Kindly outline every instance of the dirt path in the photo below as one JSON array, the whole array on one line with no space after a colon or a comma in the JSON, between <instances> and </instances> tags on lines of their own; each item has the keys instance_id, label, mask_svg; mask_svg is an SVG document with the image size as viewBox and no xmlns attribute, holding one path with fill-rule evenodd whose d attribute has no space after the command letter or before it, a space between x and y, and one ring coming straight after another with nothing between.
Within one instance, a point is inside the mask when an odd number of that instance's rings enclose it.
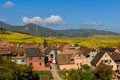
<instances>
[{"instance_id":1,"label":"dirt path","mask_svg":"<svg viewBox=\"0 0 120 80\"><path fill-rule=\"evenodd\" d=\"M50 64L52 69L51 70L51 71L53 75L54 80L63 80L59 75L57 72L57 70L55 64Z\"/></svg>"}]
</instances>

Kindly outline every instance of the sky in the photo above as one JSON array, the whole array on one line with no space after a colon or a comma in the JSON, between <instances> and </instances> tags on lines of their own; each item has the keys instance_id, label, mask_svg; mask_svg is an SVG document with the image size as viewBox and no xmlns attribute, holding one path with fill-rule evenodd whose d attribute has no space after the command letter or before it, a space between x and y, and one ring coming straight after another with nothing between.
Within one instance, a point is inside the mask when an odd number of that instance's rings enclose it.
<instances>
[{"instance_id":1,"label":"sky","mask_svg":"<svg viewBox=\"0 0 120 80\"><path fill-rule=\"evenodd\" d=\"M46 27L53 29L79 29L84 28L97 29L111 31L116 32L120 32L120 0L0 0L0 20L10 24L13 25L23 25L27 24L32 23Z\"/></svg>"}]
</instances>

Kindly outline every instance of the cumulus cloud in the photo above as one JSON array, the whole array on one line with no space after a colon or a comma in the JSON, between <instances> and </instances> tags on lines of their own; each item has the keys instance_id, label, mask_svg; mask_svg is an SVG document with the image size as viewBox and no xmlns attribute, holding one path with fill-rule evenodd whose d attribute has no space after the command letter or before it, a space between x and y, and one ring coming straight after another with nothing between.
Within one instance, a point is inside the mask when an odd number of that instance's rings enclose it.
<instances>
[{"instance_id":1,"label":"cumulus cloud","mask_svg":"<svg viewBox=\"0 0 120 80\"><path fill-rule=\"evenodd\" d=\"M14 6L15 5L12 1L8 1L4 3L3 7L9 8Z\"/></svg>"},{"instance_id":2,"label":"cumulus cloud","mask_svg":"<svg viewBox=\"0 0 120 80\"><path fill-rule=\"evenodd\" d=\"M45 24L49 24L60 25L63 21L63 19L59 16L52 15L49 17L44 19Z\"/></svg>"},{"instance_id":3,"label":"cumulus cloud","mask_svg":"<svg viewBox=\"0 0 120 80\"><path fill-rule=\"evenodd\" d=\"M22 21L27 24L29 23L42 24L43 20L41 17L34 17L32 18L24 17L23 16Z\"/></svg>"},{"instance_id":4,"label":"cumulus cloud","mask_svg":"<svg viewBox=\"0 0 120 80\"><path fill-rule=\"evenodd\" d=\"M39 16L31 18L25 17L22 18L22 20L25 24L32 23L40 25L59 25L63 24L63 20L62 17L61 17L57 15L51 15L50 17L44 18L39 17Z\"/></svg>"},{"instance_id":5,"label":"cumulus cloud","mask_svg":"<svg viewBox=\"0 0 120 80\"><path fill-rule=\"evenodd\" d=\"M5 22L8 20L4 18L2 18L4 19L0 18L0 21Z\"/></svg>"},{"instance_id":6,"label":"cumulus cloud","mask_svg":"<svg viewBox=\"0 0 120 80\"><path fill-rule=\"evenodd\" d=\"M101 21L93 21L89 22L83 23L80 25L85 26L94 26L92 27L97 26L103 26L105 24Z\"/></svg>"}]
</instances>

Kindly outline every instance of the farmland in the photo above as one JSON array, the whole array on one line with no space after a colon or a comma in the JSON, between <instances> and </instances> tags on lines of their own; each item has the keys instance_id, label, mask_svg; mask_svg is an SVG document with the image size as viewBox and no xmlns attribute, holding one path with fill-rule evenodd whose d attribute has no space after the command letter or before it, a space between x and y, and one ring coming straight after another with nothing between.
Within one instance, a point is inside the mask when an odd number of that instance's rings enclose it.
<instances>
[{"instance_id":1,"label":"farmland","mask_svg":"<svg viewBox=\"0 0 120 80\"><path fill-rule=\"evenodd\" d=\"M7 40L12 43L21 43L36 44L42 44L43 40L44 40L46 39L49 44L53 44L68 43L73 45L75 44L79 44L81 46L85 46L89 47L94 44L95 44L100 47L106 47L104 46L109 47L117 47L117 46L120 42L120 35L95 35L88 37L73 38L61 37L46 37L34 36L26 34L15 32L9 31L8 30L6 35L6 33L4 34L5 33L0 33L0 40Z\"/></svg>"}]
</instances>

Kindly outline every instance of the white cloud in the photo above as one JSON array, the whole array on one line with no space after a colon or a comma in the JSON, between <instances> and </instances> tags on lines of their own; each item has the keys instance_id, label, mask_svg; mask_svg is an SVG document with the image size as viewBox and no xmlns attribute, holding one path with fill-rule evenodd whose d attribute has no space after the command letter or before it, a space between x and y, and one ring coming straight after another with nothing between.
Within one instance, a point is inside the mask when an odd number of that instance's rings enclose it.
<instances>
[{"instance_id":1,"label":"white cloud","mask_svg":"<svg viewBox=\"0 0 120 80\"><path fill-rule=\"evenodd\" d=\"M57 15L51 15L50 17L44 18L39 17L39 16L31 18L25 17L22 18L22 20L25 24L32 23L40 25L59 25L63 24L63 20L62 17L61 17Z\"/></svg>"},{"instance_id":2,"label":"white cloud","mask_svg":"<svg viewBox=\"0 0 120 80\"><path fill-rule=\"evenodd\" d=\"M0 21L5 22L8 20L4 18L5 19L0 19Z\"/></svg>"},{"instance_id":3,"label":"white cloud","mask_svg":"<svg viewBox=\"0 0 120 80\"><path fill-rule=\"evenodd\" d=\"M63 22L63 19L59 16L52 15L49 17L44 19L45 24L49 24L52 25L50 24L59 25Z\"/></svg>"},{"instance_id":4,"label":"white cloud","mask_svg":"<svg viewBox=\"0 0 120 80\"><path fill-rule=\"evenodd\" d=\"M101 21L93 21L89 22L83 23L80 25L85 26L94 26L92 27L97 26L103 26L105 24Z\"/></svg>"},{"instance_id":5,"label":"white cloud","mask_svg":"<svg viewBox=\"0 0 120 80\"><path fill-rule=\"evenodd\" d=\"M29 23L42 24L43 21L41 17L34 17L32 18L24 17L23 16L22 21L27 24Z\"/></svg>"},{"instance_id":6,"label":"white cloud","mask_svg":"<svg viewBox=\"0 0 120 80\"><path fill-rule=\"evenodd\" d=\"M5 2L6 3L2 6L8 8L15 6L13 5L15 5L12 1L9 1Z\"/></svg>"}]
</instances>

